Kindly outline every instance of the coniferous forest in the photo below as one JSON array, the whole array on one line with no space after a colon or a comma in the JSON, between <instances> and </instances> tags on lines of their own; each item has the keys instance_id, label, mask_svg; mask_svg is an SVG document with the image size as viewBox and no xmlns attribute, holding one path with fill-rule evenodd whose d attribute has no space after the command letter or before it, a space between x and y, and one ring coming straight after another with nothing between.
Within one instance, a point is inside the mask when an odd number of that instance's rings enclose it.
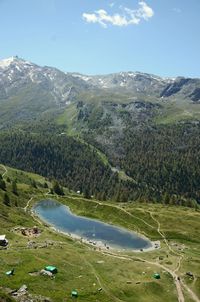
<instances>
[{"instance_id":1,"label":"coniferous forest","mask_svg":"<svg viewBox=\"0 0 200 302\"><path fill-rule=\"evenodd\" d=\"M0 134L0 157L2 163L24 170L38 173L50 179L59 181L61 185L66 186L74 190L78 190L88 197L93 195L99 199L112 199L116 201L122 201L135 200L143 202L149 201L154 202L162 202L166 204L186 205L193 207L200 202L200 124L189 123L166 126L148 126L140 128L127 127L125 131L123 140L116 140L115 144L121 147L121 154L111 158L102 145L97 147L106 154L110 164L104 163L97 150L92 147L92 140L88 138L91 144L83 143L83 141L65 135L37 133L33 134L26 132L7 131ZM122 179L118 173L110 167L119 167L127 174L127 179Z\"/></svg>"}]
</instances>

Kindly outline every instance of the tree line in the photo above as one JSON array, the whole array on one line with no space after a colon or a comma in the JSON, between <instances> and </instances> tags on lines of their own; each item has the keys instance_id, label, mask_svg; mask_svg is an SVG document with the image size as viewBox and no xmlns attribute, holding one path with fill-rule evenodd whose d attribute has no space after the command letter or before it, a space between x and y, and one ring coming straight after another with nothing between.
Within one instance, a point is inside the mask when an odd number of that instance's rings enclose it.
<instances>
[{"instance_id":1,"label":"tree line","mask_svg":"<svg viewBox=\"0 0 200 302\"><path fill-rule=\"evenodd\" d=\"M5 164L24 170L37 173L49 178L51 180L57 180L62 186L66 186L70 189L82 192L87 199L92 195L100 200L111 199L117 201L125 202L129 200L135 200L143 202L161 202L167 204L184 205L195 207L200 201L200 128L198 123L186 123L168 126L160 126L154 125L142 127L136 127L131 124L125 128L123 140L115 140L116 146L120 146L122 151L121 156L111 157L107 151L103 146L98 146L108 157L113 166L120 167L131 178L125 181L120 179L118 173L111 170L110 166L103 163L96 150L88 144L85 144L75 138L64 135L55 135L51 133L37 133L33 134L26 132L9 131L0 133L0 161ZM94 140L89 143L95 144Z\"/></svg>"},{"instance_id":2,"label":"tree line","mask_svg":"<svg viewBox=\"0 0 200 302\"><path fill-rule=\"evenodd\" d=\"M171 204L194 206L200 202L200 122L191 122L179 123L171 125L158 125L151 123L141 125L130 120L123 131L123 135L112 137L112 144L109 144L109 148L102 143L95 142L95 135L90 131L84 135L89 144L95 144L108 158L110 163L114 166L125 171L127 175L133 179L135 183L130 185L124 191L128 193L128 198L132 200L160 202Z\"/></svg>"},{"instance_id":3,"label":"tree line","mask_svg":"<svg viewBox=\"0 0 200 302\"><path fill-rule=\"evenodd\" d=\"M61 184L75 191L79 191L87 196L95 195L103 195L107 198L113 196L115 184L119 182L117 174L112 172L109 166L104 164L96 151L90 146L70 137L64 135L40 134L32 134L24 132L8 131L0 134L0 161L3 163L19 169L40 174L41 175L47 177L51 180L58 180Z\"/></svg>"}]
</instances>

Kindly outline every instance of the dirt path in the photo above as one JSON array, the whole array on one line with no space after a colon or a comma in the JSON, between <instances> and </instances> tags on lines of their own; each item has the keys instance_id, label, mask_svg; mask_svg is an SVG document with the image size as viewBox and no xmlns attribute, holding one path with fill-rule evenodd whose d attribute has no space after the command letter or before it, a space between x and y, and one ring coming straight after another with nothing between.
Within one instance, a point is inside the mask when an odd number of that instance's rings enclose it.
<instances>
[{"instance_id":1,"label":"dirt path","mask_svg":"<svg viewBox=\"0 0 200 302\"><path fill-rule=\"evenodd\" d=\"M124 301L120 299L113 295L113 294L107 286L101 282L100 278L96 272L96 271L92 264L82 256L81 258L82 258L86 265L88 265L91 269L100 287L107 295L109 297L113 300L112 301L120 302L124 302Z\"/></svg>"},{"instance_id":2,"label":"dirt path","mask_svg":"<svg viewBox=\"0 0 200 302\"><path fill-rule=\"evenodd\" d=\"M27 202L26 206L23 208L25 212L27 212L27 208L28 208L30 203L34 197L31 197Z\"/></svg>"},{"instance_id":3,"label":"dirt path","mask_svg":"<svg viewBox=\"0 0 200 302\"><path fill-rule=\"evenodd\" d=\"M105 202L103 203L96 200L90 200L90 202L97 203L95 204L107 206L112 208L116 208L122 211L128 215L129 216L133 217L133 218L138 220L140 221L149 227L153 229L154 229L156 228L141 218L138 217L125 210L125 209L119 206L106 203ZM81 197L82 196L78 197L80 196L75 197L69 196L69 198L74 199L76 200L77 198L85 200L87 200ZM67 196L62 196L65 197Z\"/></svg>"},{"instance_id":4,"label":"dirt path","mask_svg":"<svg viewBox=\"0 0 200 302\"><path fill-rule=\"evenodd\" d=\"M143 219L136 216L127 211L119 206L114 206L124 212L128 215L136 219L141 221L142 222L146 225L150 227L151 228L155 229L155 227L148 223L144 220Z\"/></svg>"},{"instance_id":5,"label":"dirt path","mask_svg":"<svg viewBox=\"0 0 200 302\"><path fill-rule=\"evenodd\" d=\"M197 296L184 282L179 279L177 274L175 273L178 272L181 266L181 262L184 258L185 257L181 254L173 250L169 244L168 243L165 236L160 230L160 222L153 216L152 212L149 212L151 216L152 219L158 224L158 228L157 230L158 232L162 237L169 250L174 254L179 257L178 264L176 269L172 271L172 270L165 268L174 278L176 287L177 288L178 296L180 300L178 301L184 301L184 298L182 288L183 287L186 289L191 298L192 299L196 302L200 302L200 300Z\"/></svg>"},{"instance_id":6,"label":"dirt path","mask_svg":"<svg viewBox=\"0 0 200 302\"><path fill-rule=\"evenodd\" d=\"M157 231L163 239L166 245L171 252L175 255L179 257L178 262L178 264L175 270L174 269L174 273L178 272L180 268L181 264L182 259L183 261L184 256L181 254L173 250L170 245L169 245L167 240L165 236L161 231L160 228L161 228L160 223L153 215L152 212L149 212L150 215L152 219L156 222L158 226Z\"/></svg>"},{"instance_id":7,"label":"dirt path","mask_svg":"<svg viewBox=\"0 0 200 302\"><path fill-rule=\"evenodd\" d=\"M161 228L160 223L153 215L152 212L149 212L150 215L152 219L156 222L158 226L157 231L163 239L166 245L171 252L177 256L182 257L182 255L173 250L170 245L169 245L165 236L161 231L160 228Z\"/></svg>"},{"instance_id":8,"label":"dirt path","mask_svg":"<svg viewBox=\"0 0 200 302\"><path fill-rule=\"evenodd\" d=\"M45 193L45 196L51 195L51 191L49 189L47 193Z\"/></svg>"},{"instance_id":9,"label":"dirt path","mask_svg":"<svg viewBox=\"0 0 200 302\"><path fill-rule=\"evenodd\" d=\"M2 178L4 178L8 171L6 167L2 164L1 165L5 171L2 175Z\"/></svg>"},{"instance_id":10,"label":"dirt path","mask_svg":"<svg viewBox=\"0 0 200 302\"><path fill-rule=\"evenodd\" d=\"M185 301L181 285L180 280L177 274L175 273L180 269L181 263L182 258L183 260L183 256L172 249L170 245L169 245L165 236L161 231L160 228L161 228L160 223L153 215L152 212L149 212L152 219L156 222L158 226L157 231L163 239L166 245L170 251L174 254L179 257L178 261L178 265L176 269L173 271L169 269L158 263L156 264L160 267L163 268L170 273L174 280L175 285L177 290L178 297L178 301L180 302L184 302Z\"/></svg>"},{"instance_id":11,"label":"dirt path","mask_svg":"<svg viewBox=\"0 0 200 302\"><path fill-rule=\"evenodd\" d=\"M132 261L139 260L142 262L147 263L151 265L156 266L160 268L161 268L169 273L173 278L175 286L176 286L178 299L179 302L183 302L185 301L182 290L181 285L182 284L178 278L177 274L173 271L161 264L157 262L155 262L149 261L139 257L129 257L125 255L118 255L111 252L103 252L104 255L106 255L120 259Z\"/></svg>"},{"instance_id":12,"label":"dirt path","mask_svg":"<svg viewBox=\"0 0 200 302\"><path fill-rule=\"evenodd\" d=\"M196 302L200 302L200 300L194 292L182 281L180 281L182 286L185 288L190 295L192 299Z\"/></svg>"}]
</instances>

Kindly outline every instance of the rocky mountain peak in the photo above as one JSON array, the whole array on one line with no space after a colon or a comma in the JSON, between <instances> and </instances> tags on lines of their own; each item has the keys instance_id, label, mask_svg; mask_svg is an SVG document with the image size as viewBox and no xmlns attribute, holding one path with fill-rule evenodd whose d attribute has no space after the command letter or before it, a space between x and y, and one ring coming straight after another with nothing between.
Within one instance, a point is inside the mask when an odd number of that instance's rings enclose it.
<instances>
[{"instance_id":1,"label":"rocky mountain peak","mask_svg":"<svg viewBox=\"0 0 200 302\"><path fill-rule=\"evenodd\" d=\"M0 68L5 69L9 68L10 67L16 65L27 65L31 66L36 65L32 63L23 59L18 57L19 56L11 56L11 57L1 60L0 61Z\"/></svg>"}]
</instances>

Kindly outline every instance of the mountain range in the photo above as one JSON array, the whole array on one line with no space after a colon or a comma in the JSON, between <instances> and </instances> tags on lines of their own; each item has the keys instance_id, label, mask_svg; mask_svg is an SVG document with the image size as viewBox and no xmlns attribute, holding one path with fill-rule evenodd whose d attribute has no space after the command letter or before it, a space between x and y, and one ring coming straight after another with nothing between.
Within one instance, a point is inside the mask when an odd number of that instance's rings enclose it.
<instances>
[{"instance_id":1,"label":"mountain range","mask_svg":"<svg viewBox=\"0 0 200 302\"><path fill-rule=\"evenodd\" d=\"M5 164L11 165L58 179L75 190L84 189L84 183L91 195L104 191L109 198L117 192L135 199L142 198L160 200L167 194L178 200L183 197L200 201L197 178L200 170L197 162L200 126L200 79L184 78L186 77L166 78L139 72L123 72L105 75L83 75L79 73L66 73L52 67L42 67L17 57L12 57L0 61L0 129L3 134L1 141L0 155ZM52 164L49 159L55 151L59 149L59 144L63 151L55 152L56 164ZM70 158L68 165L69 170L63 168L62 164ZM35 165L36 155L41 156L39 166ZM79 176L85 168L87 177L83 179ZM64 140L58 137L63 135L74 139ZM11 145L14 140L16 147L14 155ZM77 150L78 147L84 153L83 158ZM95 167L100 169L95 178ZM27 149L20 150L23 142ZM50 154L47 145L51 145L52 150ZM46 136L46 147L44 143L44 138L41 134ZM20 153L23 163L18 159ZM24 155L29 153L29 158ZM59 166L59 172L55 169ZM80 157L85 160L80 161ZM46 160L51 167L46 164Z\"/></svg>"},{"instance_id":2,"label":"mountain range","mask_svg":"<svg viewBox=\"0 0 200 302\"><path fill-rule=\"evenodd\" d=\"M118 115L119 111L130 112L134 119L139 120L145 120L154 110L158 122L161 123L192 119L199 119L200 115L200 79L194 79L181 77L173 78L164 78L149 74L137 72L122 72L113 74L105 75L88 76L77 73L65 73L55 68L49 67L42 67L17 57L13 57L0 61L0 104L1 108L0 117L0 129L7 127L11 124L23 121L30 121L43 115L56 113L60 114L63 111L73 112L73 120L70 124L75 128L77 127L74 117L86 116L90 115L94 108L101 108L101 114L100 123L107 115L111 116L110 125L115 127L123 123ZM75 103L78 108L74 108Z\"/></svg>"}]
</instances>

